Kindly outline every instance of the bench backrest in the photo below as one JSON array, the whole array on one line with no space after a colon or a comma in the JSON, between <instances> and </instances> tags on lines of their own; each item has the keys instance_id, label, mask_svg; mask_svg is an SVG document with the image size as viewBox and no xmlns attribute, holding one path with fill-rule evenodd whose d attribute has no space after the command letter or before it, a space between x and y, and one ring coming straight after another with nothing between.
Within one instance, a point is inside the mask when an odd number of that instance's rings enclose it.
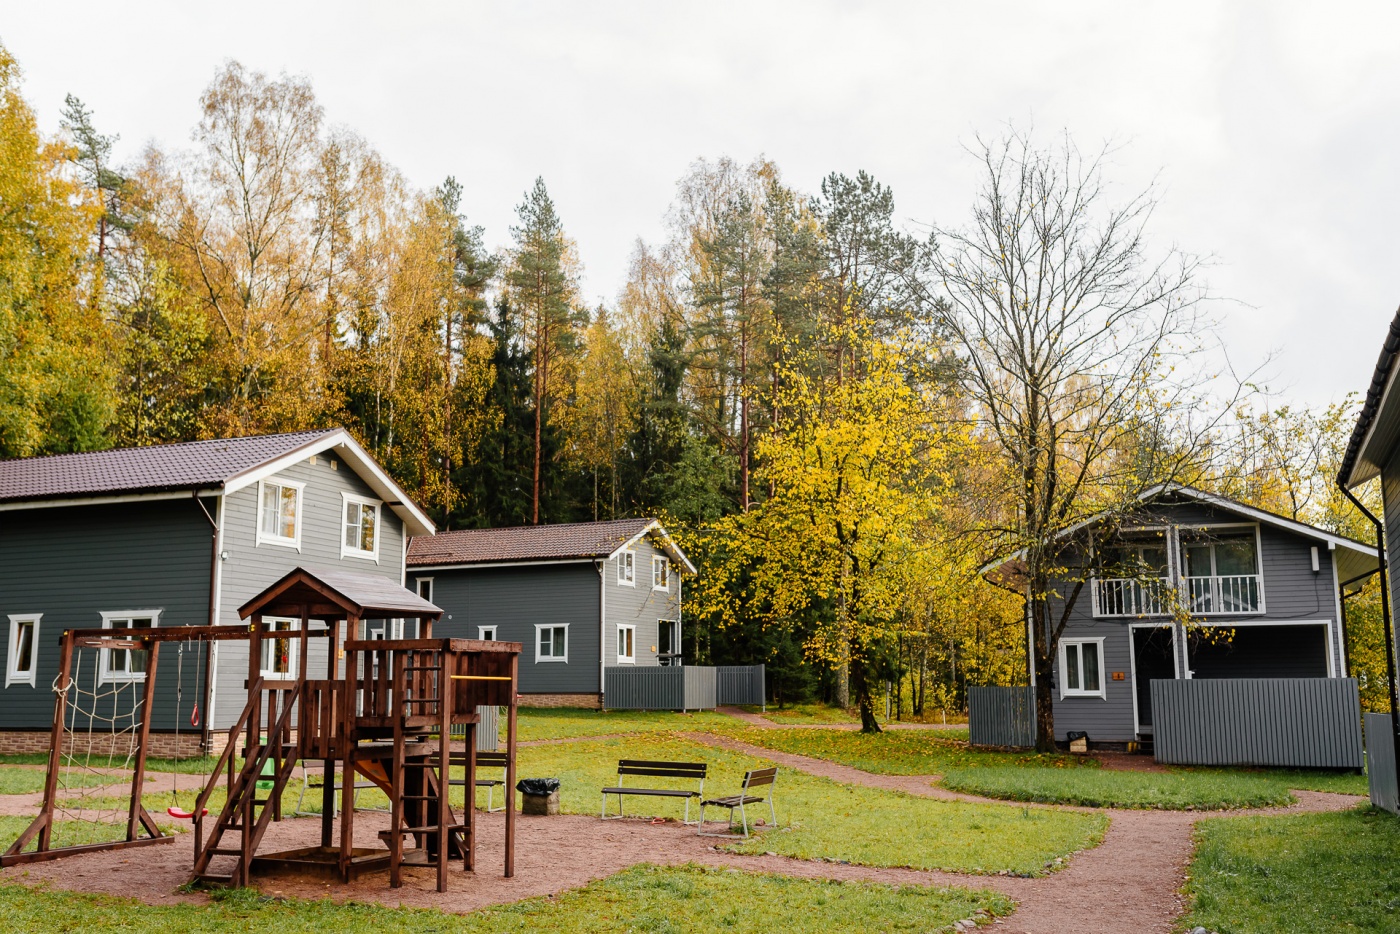
<instances>
[{"instance_id":1,"label":"bench backrest","mask_svg":"<svg viewBox=\"0 0 1400 934\"><path fill-rule=\"evenodd\" d=\"M476 754L476 763L478 767L493 768L505 768L507 764L507 754L503 752L492 752L478 751Z\"/></svg>"},{"instance_id":2,"label":"bench backrest","mask_svg":"<svg viewBox=\"0 0 1400 934\"><path fill-rule=\"evenodd\" d=\"M777 766L763 769L753 770L746 772L743 784L744 789L774 784L778 770Z\"/></svg>"},{"instance_id":3,"label":"bench backrest","mask_svg":"<svg viewBox=\"0 0 1400 934\"><path fill-rule=\"evenodd\" d=\"M692 763L622 759L618 765L618 775L633 775L640 776L685 778L702 780L706 777L707 763Z\"/></svg>"}]
</instances>

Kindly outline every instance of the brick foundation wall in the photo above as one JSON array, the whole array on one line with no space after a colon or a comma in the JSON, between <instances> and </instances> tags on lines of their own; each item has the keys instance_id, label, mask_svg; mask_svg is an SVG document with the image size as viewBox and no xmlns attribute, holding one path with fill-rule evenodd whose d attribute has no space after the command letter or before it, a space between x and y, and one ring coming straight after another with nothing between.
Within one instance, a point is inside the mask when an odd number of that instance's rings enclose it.
<instances>
[{"instance_id":1,"label":"brick foundation wall","mask_svg":"<svg viewBox=\"0 0 1400 934\"><path fill-rule=\"evenodd\" d=\"M149 738L148 756L163 758L189 758L203 755L199 732L165 733L152 732ZM68 752L80 755L87 754L125 756L131 747L131 739L125 735L118 736L80 733L68 735ZM47 731L0 731L0 754L45 754L49 752L51 733Z\"/></svg>"},{"instance_id":2,"label":"brick foundation wall","mask_svg":"<svg viewBox=\"0 0 1400 934\"><path fill-rule=\"evenodd\" d=\"M562 694L522 693L518 695L520 706L529 707L564 707L594 709L601 709L601 695L589 693L581 694Z\"/></svg>"}]
</instances>

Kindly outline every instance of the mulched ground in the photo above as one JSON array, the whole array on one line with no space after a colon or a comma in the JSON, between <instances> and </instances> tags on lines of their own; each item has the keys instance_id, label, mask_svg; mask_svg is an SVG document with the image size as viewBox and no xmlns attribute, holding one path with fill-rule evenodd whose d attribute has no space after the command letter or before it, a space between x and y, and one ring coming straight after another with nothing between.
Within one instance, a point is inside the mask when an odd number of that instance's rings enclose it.
<instances>
[{"instance_id":1,"label":"mulched ground","mask_svg":"<svg viewBox=\"0 0 1400 934\"><path fill-rule=\"evenodd\" d=\"M437 894L432 870L406 868L404 887L391 890L383 873L347 885L298 878L268 877L259 882L264 893L303 898L325 897L462 912L529 897L556 894L643 862L664 865L691 863L773 872L798 877L995 889L1018 899L1021 908L994 929L1022 934L1068 934L1089 931L1167 932L1185 907L1179 893L1191 853L1191 829L1196 821L1211 818L1198 812L1109 811L1110 826L1101 845L1073 856L1065 870L1037 879L860 867L771 856L742 856L718 851L714 839L697 837L694 828L672 822L654 825L644 820L605 821L581 815L518 818L517 873L513 880L501 877L503 814L479 814L478 872L470 875L453 868L447 893ZM172 842L143 849L90 854L0 871L0 881L51 885L55 888L138 897L152 903L203 902L204 895L181 895L176 890L188 877L193 855L192 835L182 834ZM768 750L709 734L690 734L696 740L765 757L783 765L840 781L946 799L984 801L932 786L933 776L880 776L827 761ZM304 818L270 826L262 851L308 845L319 838L319 818ZM1364 799L1343 795L1295 791L1298 803L1292 807L1247 813L1284 813L1349 808ZM376 832L387 826L388 815L362 811L356 816L356 844L377 846Z\"/></svg>"}]
</instances>

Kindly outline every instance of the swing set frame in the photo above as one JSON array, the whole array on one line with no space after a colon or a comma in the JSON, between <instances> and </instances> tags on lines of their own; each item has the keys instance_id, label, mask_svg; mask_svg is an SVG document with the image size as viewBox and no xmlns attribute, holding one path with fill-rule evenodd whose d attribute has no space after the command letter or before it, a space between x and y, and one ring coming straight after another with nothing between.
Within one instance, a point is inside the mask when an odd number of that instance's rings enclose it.
<instances>
[{"instance_id":1,"label":"swing set frame","mask_svg":"<svg viewBox=\"0 0 1400 934\"><path fill-rule=\"evenodd\" d=\"M248 641L253 634L246 628L226 626L182 626L140 630L140 637L117 636L111 629L65 629L60 642L59 680L55 682L55 704L46 780L40 812L26 829L0 857L0 867L45 861L72 855L168 843L176 838L163 832L141 801L149 748L160 644L194 642L203 646L218 641ZM72 678L70 673L75 650L84 648L147 652L147 663L141 701L125 839L115 841L58 847L52 846L59 778L62 768L65 718ZM37 838L37 848L24 853L24 849ZM207 707L204 697L195 699L203 707Z\"/></svg>"}]
</instances>

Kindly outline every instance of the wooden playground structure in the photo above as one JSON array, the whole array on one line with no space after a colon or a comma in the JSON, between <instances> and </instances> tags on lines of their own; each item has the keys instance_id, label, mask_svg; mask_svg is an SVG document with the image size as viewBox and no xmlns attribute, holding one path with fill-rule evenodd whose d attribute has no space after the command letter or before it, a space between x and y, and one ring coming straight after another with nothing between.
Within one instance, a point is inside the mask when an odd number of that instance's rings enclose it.
<instances>
[{"instance_id":1,"label":"wooden playground structure","mask_svg":"<svg viewBox=\"0 0 1400 934\"><path fill-rule=\"evenodd\" d=\"M0 859L4 866L89 852L170 842L142 802L156 693L157 661L162 643L195 644L197 656L212 643L248 642L247 701L192 809L169 808L169 816L193 822L195 856L191 881L242 887L260 870L327 874L345 881L387 867L392 887L401 885L403 865L435 867L438 891L446 891L449 859L461 859L463 871L475 871L476 829L475 801L478 706L507 707L505 845L504 876L514 876L515 807L514 801L519 643L430 638L441 610L388 579L366 574L295 569L245 604L238 613L248 626L68 630L63 633L48 770L40 814ZM134 685L130 710L85 711L88 723L129 718L132 777L124 840L54 847L55 815L63 811L59 783L75 739L76 697L97 697L109 706L120 705L120 694L79 693L73 674L76 652L144 653L144 680ZM263 854L258 850L270 822L281 820L281 796L302 761L321 763L324 770L319 841L295 849ZM378 834L384 847L354 846L355 788L361 776L389 797L390 824ZM420 639L341 639L357 633L362 620L417 619ZM262 663L265 647L294 662L293 669L268 678ZM206 835L211 795L222 785L228 794ZM324 640L323 671L310 673L312 640ZM299 620L297 629L273 628L267 617ZM338 841L335 773L341 771ZM453 808L451 789L462 788L463 806ZM175 723L184 715L176 701Z\"/></svg>"}]
</instances>

